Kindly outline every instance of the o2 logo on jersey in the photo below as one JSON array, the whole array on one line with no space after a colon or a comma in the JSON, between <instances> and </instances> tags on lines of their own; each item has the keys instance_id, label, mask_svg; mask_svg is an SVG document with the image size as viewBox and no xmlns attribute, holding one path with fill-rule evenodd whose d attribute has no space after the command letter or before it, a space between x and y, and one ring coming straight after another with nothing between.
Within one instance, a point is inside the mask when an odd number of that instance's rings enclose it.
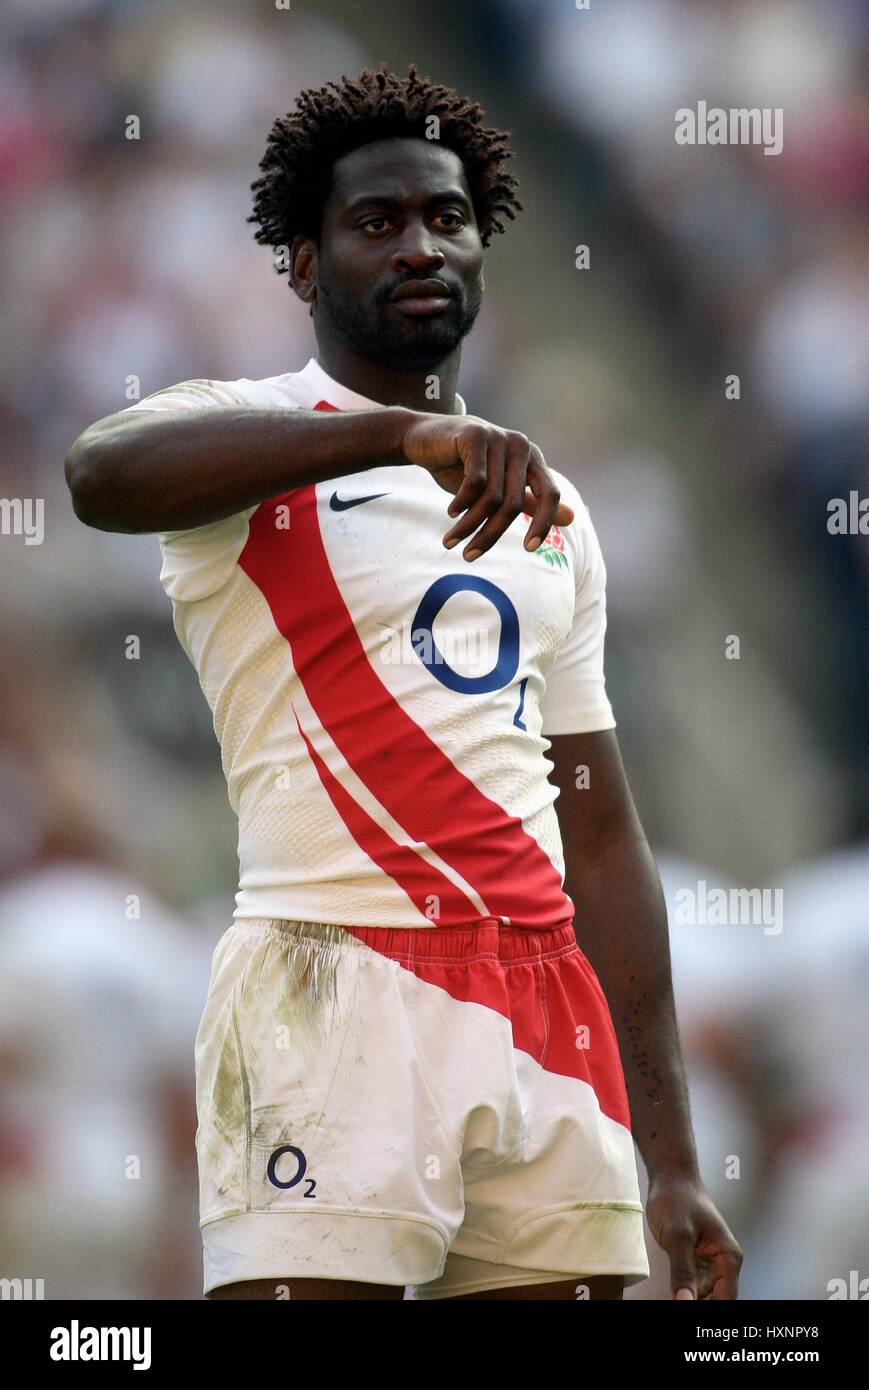
<instances>
[{"instance_id":1,"label":"o2 logo on jersey","mask_svg":"<svg viewBox=\"0 0 869 1390\"><path fill-rule=\"evenodd\" d=\"M411 625L412 648L422 663L437 680L448 688L459 693L480 694L502 689L512 681L519 664L520 634L518 613L511 600L497 585L482 577L454 574L443 576L434 582L422 597ZM499 614L501 627L497 658L491 670L479 676L462 675L449 665L434 639L433 624L448 599L462 591L474 592L488 600Z\"/></svg>"},{"instance_id":2,"label":"o2 logo on jersey","mask_svg":"<svg viewBox=\"0 0 869 1390\"><path fill-rule=\"evenodd\" d=\"M303 1152L297 1147L290 1145L283 1145L274 1151L270 1156L267 1167L267 1176L272 1185L282 1190L288 1190L298 1185L305 1177L307 1166L307 1160ZM287 1181L279 1178L277 1170L278 1162L286 1155L292 1155L296 1163L296 1171ZM307 1181L310 1185L303 1194L304 1198L313 1198L316 1185L315 1179L309 1177ZM281 1165L285 1170L287 1165Z\"/></svg>"}]
</instances>

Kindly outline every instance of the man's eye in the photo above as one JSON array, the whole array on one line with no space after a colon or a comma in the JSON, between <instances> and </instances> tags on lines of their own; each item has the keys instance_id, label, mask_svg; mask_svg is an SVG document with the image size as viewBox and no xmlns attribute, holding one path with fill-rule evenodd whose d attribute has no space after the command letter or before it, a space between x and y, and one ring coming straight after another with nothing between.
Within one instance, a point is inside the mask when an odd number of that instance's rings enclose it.
<instances>
[{"instance_id":1,"label":"man's eye","mask_svg":"<svg viewBox=\"0 0 869 1390\"><path fill-rule=\"evenodd\" d=\"M447 229L455 229L464 226L464 218L459 214L455 212L442 212L436 216L435 220L441 222L445 221L449 224Z\"/></svg>"},{"instance_id":2,"label":"man's eye","mask_svg":"<svg viewBox=\"0 0 869 1390\"><path fill-rule=\"evenodd\" d=\"M384 229L388 224L387 218L381 217L372 217L359 224L359 229L364 232L369 232L376 234Z\"/></svg>"}]
</instances>

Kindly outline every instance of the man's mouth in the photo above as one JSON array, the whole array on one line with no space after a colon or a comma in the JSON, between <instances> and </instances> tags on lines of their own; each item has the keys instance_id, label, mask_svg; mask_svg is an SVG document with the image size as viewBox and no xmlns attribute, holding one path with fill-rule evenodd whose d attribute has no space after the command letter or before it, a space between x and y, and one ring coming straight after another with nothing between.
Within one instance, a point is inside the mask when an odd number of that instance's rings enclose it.
<instances>
[{"instance_id":1,"label":"man's mouth","mask_svg":"<svg viewBox=\"0 0 869 1390\"><path fill-rule=\"evenodd\" d=\"M428 317L443 313L448 307L453 294L442 281L429 279L406 281L395 290L388 301L402 314L415 317Z\"/></svg>"}]
</instances>

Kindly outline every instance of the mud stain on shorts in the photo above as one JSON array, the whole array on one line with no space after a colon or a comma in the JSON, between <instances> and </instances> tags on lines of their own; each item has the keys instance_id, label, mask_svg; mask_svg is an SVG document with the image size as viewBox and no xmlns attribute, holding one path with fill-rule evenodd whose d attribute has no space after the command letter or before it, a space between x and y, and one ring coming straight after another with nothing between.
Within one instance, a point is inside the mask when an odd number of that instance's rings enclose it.
<instances>
[{"instance_id":1,"label":"mud stain on shorts","mask_svg":"<svg viewBox=\"0 0 869 1390\"><path fill-rule=\"evenodd\" d=\"M209 1173L213 1190L219 1196L241 1190L243 1185L248 1131L248 1099L234 1024L229 1018L213 1079L207 1125L201 1121L196 1141L208 1151L204 1169Z\"/></svg>"},{"instance_id":2,"label":"mud stain on shorts","mask_svg":"<svg viewBox=\"0 0 869 1390\"><path fill-rule=\"evenodd\" d=\"M338 987L338 971L348 938L346 933L335 927L308 927L308 934L297 937L281 936L280 947L284 953L282 969L269 973L277 992L271 1016L273 1025L287 1029L287 1045L305 1051L322 1048L342 1015Z\"/></svg>"}]
</instances>

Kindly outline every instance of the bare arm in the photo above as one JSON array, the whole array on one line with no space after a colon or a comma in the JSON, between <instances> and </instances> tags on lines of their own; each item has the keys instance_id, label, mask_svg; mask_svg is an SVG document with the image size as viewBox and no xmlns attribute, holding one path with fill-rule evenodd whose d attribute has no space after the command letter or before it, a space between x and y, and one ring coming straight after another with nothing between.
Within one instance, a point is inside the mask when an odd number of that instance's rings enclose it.
<instances>
[{"instance_id":1,"label":"bare arm","mask_svg":"<svg viewBox=\"0 0 869 1390\"><path fill-rule=\"evenodd\" d=\"M671 1257L673 1292L690 1287L695 1297L735 1298L742 1253L704 1189L700 1178L674 1004L666 908L658 874L628 787L614 731L552 736L553 780L560 789L558 811L566 864L565 889L575 904L575 934L607 997L620 1049L630 1107L632 1130L649 1174L648 1221L655 1237ZM589 768L588 788L576 789L577 768Z\"/></svg>"},{"instance_id":2,"label":"bare arm","mask_svg":"<svg viewBox=\"0 0 869 1390\"><path fill-rule=\"evenodd\" d=\"M400 444L412 413L401 408L337 413L227 406L205 406L167 411L123 411L94 423L75 441L66 458L66 474L77 516L88 525L111 531L140 532L184 530L220 520L288 490L380 465L404 462Z\"/></svg>"},{"instance_id":3,"label":"bare arm","mask_svg":"<svg viewBox=\"0 0 869 1390\"><path fill-rule=\"evenodd\" d=\"M185 530L215 522L290 490L379 466L401 464L425 467L445 491L455 494L461 516L444 539L450 545L471 536L463 552L466 560L489 549L523 509L533 515L525 543L531 550L542 542L554 521L569 524L574 512L562 503L539 449L520 433L504 430L477 417L431 414L395 407L353 412L322 412L215 405L166 411L123 411L92 424L73 444L66 458L66 476L77 516L87 524L104 530L134 533Z\"/></svg>"}]
</instances>

